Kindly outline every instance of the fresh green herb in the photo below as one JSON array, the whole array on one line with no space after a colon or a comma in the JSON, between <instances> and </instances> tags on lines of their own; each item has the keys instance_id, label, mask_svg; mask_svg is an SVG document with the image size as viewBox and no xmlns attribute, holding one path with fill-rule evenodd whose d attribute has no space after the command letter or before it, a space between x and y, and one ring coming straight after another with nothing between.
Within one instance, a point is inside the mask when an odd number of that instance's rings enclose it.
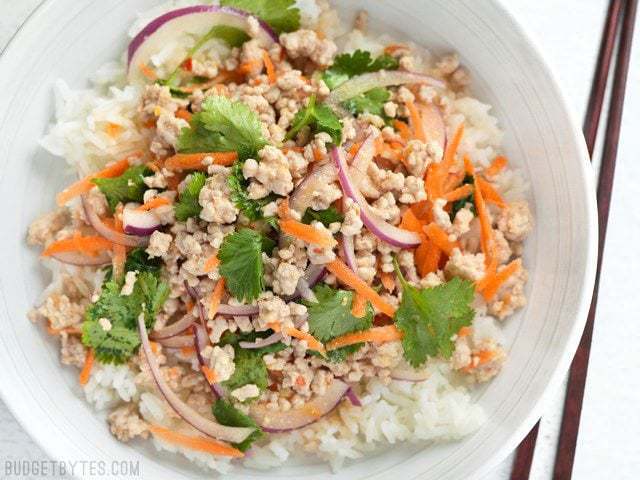
<instances>
[{"instance_id":1,"label":"fresh green herb","mask_svg":"<svg viewBox=\"0 0 640 480\"><path fill-rule=\"evenodd\" d=\"M316 97L314 93L310 98L307 106L301 110L297 112L292 122L292 126L286 136L287 140L293 139L304 127L309 126L313 132L325 132L331 136L333 142L337 145L341 144L342 134L342 124L331 108L325 105L316 103Z\"/></svg>"},{"instance_id":2,"label":"fresh green herb","mask_svg":"<svg viewBox=\"0 0 640 480\"><path fill-rule=\"evenodd\" d=\"M247 190L249 182L244 177L242 170L243 162L236 162L231 168L231 173L228 179L228 184L231 191L230 198L238 209L251 221L255 221L264 219L263 210L264 206L275 200L275 196L269 195L262 199L250 199Z\"/></svg>"},{"instance_id":3,"label":"fresh green herb","mask_svg":"<svg viewBox=\"0 0 640 480\"><path fill-rule=\"evenodd\" d=\"M399 63L397 59L389 55L385 54L378 57L374 60L368 51L357 50L352 53L347 53L336 56L332 67L326 70L323 75L323 79L329 88L333 90L350 78L361 74L383 70L395 70L399 68Z\"/></svg>"},{"instance_id":4,"label":"fresh green herb","mask_svg":"<svg viewBox=\"0 0 640 480\"><path fill-rule=\"evenodd\" d=\"M202 103L202 111L193 115L190 128L183 129L178 140L178 151L192 153L214 151L237 151L240 161L250 158L256 158L258 151L268 143L263 137L259 118L248 106L241 102L234 102L223 96L210 96Z\"/></svg>"},{"instance_id":5,"label":"fresh green herb","mask_svg":"<svg viewBox=\"0 0 640 480\"><path fill-rule=\"evenodd\" d=\"M448 359L452 354L454 349L452 338L461 327L470 325L474 317L474 309L470 306L474 296L474 286L472 282L456 277L449 281L436 287L419 289L407 283L402 275L396 261L396 272L403 286L402 300L394 319L398 328L404 334L402 342L405 358L412 366L417 367L425 363L428 357L441 356Z\"/></svg>"},{"instance_id":6,"label":"fresh green herb","mask_svg":"<svg viewBox=\"0 0 640 480\"><path fill-rule=\"evenodd\" d=\"M159 276L161 272L163 263L161 258L150 258L144 248L137 247L130 251L127 256L125 263L125 272L135 271L142 272L148 272L156 276ZM112 266L105 267L106 276L105 277L105 282L112 279Z\"/></svg>"},{"instance_id":7,"label":"fresh green herb","mask_svg":"<svg viewBox=\"0 0 640 480\"><path fill-rule=\"evenodd\" d=\"M263 353L252 350L235 347L235 354L234 358L235 368L234 372L230 378L222 383L224 387L231 391L249 384L255 384L260 390L264 390L268 385L268 374L265 362L262 357Z\"/></svg>"},{"instance_id":8,"label":"fresh green herb","mask_svg":"<svg viewBox=\"0 0 640 480\"><path fill-rule=\"evenodd\" d=\"M155 321L155 317L169 295L169 286L158 279L157 275L149 271L143 271L138 276L131 295L125 296L120 294L122 284L111 279L103 284L101 294L98 300L87 308L83 325L82 340L83 344L94 349L97 359L102 362L119 364L124 363L134 354L140 343L137 327L137 319L140 314L144 315L145 323L148 329L152 328ZM104 330L98 321L103 318L107 319L111 324L111 329Z\"/></svg>"},{"instance_id":9,"label":"fresh green herb","mask_svg":"<svg viewBox=\"0 0 640 480\"><path fill-rule=\"evenodd\" d=\"M249 12L267 23L279 34L285 32L297 31L300 27L300 11L295 5L295 0L221 0L220 4L223 6L228 6L240 9Z\"/></svg>"},{"instance_id":10,"label":"fresh green herb","mask_svg":"<svg viewBox=\"0 0 640 480\"><path fill-rule=\"evenodd\" d=\"M126 170L122 175L112 178L95 178L92 181L100 190L105 196L112 214L119 203L136 202L142 202L144 193L148 188L144 182L144 177L152 173L146 166L142 165L133 166Z\"/></svg>"},{"instance_id":11,"label":"fresh green herb","mask_svg":"<svg viewBox=\"0 0 640 480\"><path fill-rule=\"evenodd\" d=\"M264 433L254 420L233 406L229 401L222 399L218 399L212 407L212 412L218 423L222 425L233 427L246 427L256 429L243 442L232 445L243 452L249 449L253 442L263 437Z\"/></svg>"},{"instance_id":12,"label":"fresh green herb","mask_svg":"<svg viewBox=\"0 0 640 480\"><path fill-rule=\"evenodd\" d=\"M243 301L250 301L256 299L264 289L264 269L262 261L263 243L263 235L251 229L244 229L226 236L217 254L220 261L219 273L226 279L227 288L236 299Z\"/></svg>"},{"instance_id":13,"label":"fresh green herb","mask_svg":"<svg viewBox=\"0 0 640 480\"><path fill-rule=\"evenodd\" d=\"M302 218L302 222L306 224L310 224L314 221L318 221L322 223L325 227L329 227L330 223L341 222L344 220L344 215L337 211L335 207L332 206L326 209L317 211L310 208L307 208Z\"/></svg>"},{"instance_id":14,"label":"fresh green herb","mask_svg":"<svg viewBox=\"0 0 640 480\"><path fill-rule=\"evenodd\" d=\"M206 175L201 172L193 172L189 181L180 195L178 202L174 205L175 216L177 220L183 222L192 217L196 217L200 214L202 207L199 203L199 195L206 182Z\"/></svg>"},{"instance_id":15,"label":"fresh green herb","mask_svg":"<svg viewBox=\"0 0 640 480\"><path fill-rule=\"evenodd\" d=\"M336 290L326 285L321 285L313 289L318 302L305 302L308 312L309 331L315 338L324 343L345 334L368 329L372 326L374 311L371 305L367 304L365 314L361 319L352 315L351 311L353 299L353 291ZM327 355L328 359L335 362L344 361L348 355L360 349L363 344L361 343L330 351Z\"/></svg>"},{"instance_id":16,"label":"fresh green herb","mask_svg":"<svg viewBox=\"0 0 640 480\"><path fill-rule=\"evenodd\" d=\"M389 99L391 95L387 88L377 87L373 89L343 102L343 106L354 115L362 113L368 113L382 117L384 116L384 105Z\"/></svg>"},{"instance_id":17,"label":"fresh green herb","mask_svg":"<svg viewBox=\"0 0 640 480\"><path fill-rule=\"evenodd\" d=\"M464 208L468 203L471 204L470 210L475 216L476 212L475 209L474 196L473 192L466 197L456 201L452 203L450 215L451 220L454 219L458 211ZM473 176L469 175L465 175L462 185L469 184L473 185L474 181Z\"/></svg>"}]
</instances>

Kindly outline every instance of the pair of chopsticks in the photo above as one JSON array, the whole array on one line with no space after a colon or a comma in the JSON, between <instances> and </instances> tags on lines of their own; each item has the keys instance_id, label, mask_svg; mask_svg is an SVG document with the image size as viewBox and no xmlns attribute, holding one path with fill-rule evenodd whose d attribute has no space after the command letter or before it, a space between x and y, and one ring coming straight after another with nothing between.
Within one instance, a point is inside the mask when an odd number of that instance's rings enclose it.
<instances>
[{"instance_id":1,"label":"pair of chopsticks","mask_svg":"<svg viewBox=\"0 0 640 480\"><path fill-rule=\"evenodd\" d=\"M589 154L592 159L605 96L606 87L616 43L618 48L614 73L597 190L599 229L599 242L595 285L585 328L570 370L553 473L553 480L570 480L572 474L591 345L598 296L599 284L617 155L627 78L628 74L637 6L637 0L610 0L609 7L601 41L597 63L583 128ZM539 421L519 445L513 466L511 480L525 480L529 478L539 427Z\"/></svg>"}]
</instances>

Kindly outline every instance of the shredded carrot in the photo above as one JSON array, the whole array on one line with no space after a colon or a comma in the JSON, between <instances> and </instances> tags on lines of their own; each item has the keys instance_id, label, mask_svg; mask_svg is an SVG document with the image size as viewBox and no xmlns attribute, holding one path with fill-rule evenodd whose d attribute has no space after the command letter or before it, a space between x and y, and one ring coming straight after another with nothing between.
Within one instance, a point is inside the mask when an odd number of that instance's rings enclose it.
<instances>
[{"instance_id":1,"label":"shredded carrot","mask_svg":"<svg viewBox=\"0 0 640 480\"><path fill-rule=\"evenodd\" d=\"M477 356L479 360L479 365L482 365L487 363L492 360L495 356L496 354L495 350L481 350L477 352L476 351L475 356Z\"/></svg>"},{"instance_id":2,"label":"shredded carrot","mask_svg":"<svg viewBox=\"0 0 640 480\"><path fill-rule=\"evenodd\" d=\"M489 167L483 173L488 176L493 176L497 174L505 168L508 163L507 157L502 156L497 156L493 161Z\"/></svg>"},{"instance_id":3,"label":"shredded carrot","mask_svg":"<svg viewBox=\"0 0 640 480\"><path fill-rule=\"evenodd\" d=\"M217 455L239 458L245 456L241 451L223 442L207 438L191 436L179 433L157 425L150 424L148 428L152 432L154 436L164 441L187 448L192 450L204 452Z\"/></svg>"},{"instance_id":4,"label":"shredded carrot","mask_svg":"<svg viewBox=\"0 0 640 480\"><path fill-rule=\"evenodd\" d=\"M499 289L504 283L507 280L521 268L521 260L519 259L514 260L496 273L483 285L482 294L486 300L491 300L496 294Z\"/></svg>"},{"instance_id":5,"label":"shredded carrot","mask_svg":"<svg viewBox=\"0 0 640 480\"><path fill-rule=\"evenodd\" d=\"M277 214L279 218L284 220L292 218L291 217L291 211L290 211L288 198L284 198L279 204L277 210Z\"/></svg>"},{"instance_id":6,"label":"shredded carrot","mask_svg":"<svg viewBox=\"0 0 640 480\"><path fill-rule=\"evenodd\" d=\"M482 192L483 197L486 201L494 204L501 208L506 207L506 203L501 196L493 187L489 182L480 177L477 177L478 183Z\"/></svg>"},{"instance_id":7,"label":"shredded carrot","mask_svg":"<svg viewBox=\"0 0 640 480\"><path fill-rule=\"evenodd\" d=\"M176 111L175 116L176 117L184 120L188 122L190 122L192 118L192 114L188 110L184 108L181 108Z\"/></svg>"},{"instance_id":8,"label":"shredded carrot","mask_svg":"<svg viewBox=\"0 0 640 480\"><path fill-rule=\"evenodd\" d=\"M360 148L361 144L361 142L356 142L352 144L348 151L348 153L349 157L354 158Z\"/></svg>"},{"instance_id":9,"label":"shredded carrot","mask_svg":"<svg viewBox=\"0 0 640 480\"><path fill-rule=\"evenodd\" d=\"M214 165L230 166L237 160L238 156L237 152L230 151L228 152L215 152L188 154L177 154L169 158L165 162L165 167L170 170L175 170L179 171L184 170L206 170L208 166L203 163L204 158L211 157Z\"/></svg>"},{"instance_id":10,"label":"shredded carrot","mask_svg":"<svg viewBox=\"0 0 640 480\"><path fill-rule=\"evenodd\" d=\"M86 353L84 362L83 367L79 375L79 382L82 386L86 385L89 379L90 375L94 362L94 353L93 349L88 349Z\"/></svg>"},{"instance_id":11,"label":"shredded carrot","mask_svg":"<svg viewBox=\"0 0 640 480\"><path fill-rule=\"evenodd\" d=\"M373 327L367 330L350 333L336 338L327 343L326 348L329 351L346 346L364 342L383 343L402 339L402 334L394 324L378 327Z\"/></svg>"},{"instance_id":12,"label":"shredded carrot","mask_svg":"<svg viewBox=\"0 0 640 480\"><path fill-rule=\"evenodd\" d=\"M400 135L403 140L408 141L411 139L411 134L410 130L408 126L404 121L398 120L394 120L393 123L394 128L398 131Z\"/></svg>"},{"instance_id":13,"label":"shredded carrot","mask_svg":"<svg viewBox=\"0 0 640 480\"><path fill-rule=\"evenodd\" d=\"M460 185L464 179L465 175L464 169L463 171L453 173L448 175L444 182L443 190L444 194L450 192Z\"/></svg>"},{"instance_id":14,"label":"shredded carrot","mask_svg":"<svg viewBox=\"0 0 640 480\"><path fill-rule=\"evenodd\" d=\"M147 211L163 206L172 204L167 198L163 197L155 197L136 208L136 210L141 211Z\"/></svg>"},{"instance_id":15,"label":"shredded carrot","mask_svg":"<svg viewBox=\"0 0 640 480\"><path fill-rule=\"evenodd\" d=\"M105 129L107 134L108 135L112 138L117 138L122 132L124 130L122 126L118 124L112 122L108 122Z\"/></svg>"},{"instance_id":16,"label":"shredded carrot","mask_svg":"<svg viewBox=\"0 0 640 480\"><path fill-rule=\"evenodd\" d=\"M437 271L443 254L442 250L438 247L429 239L425 239L416 250L415 255L415 262L420 276L423 277L430 273Z\"/></svg>"},{"instance_id":17,"label":"shredded carrot","mask_svg":"<svg viewBox=\"0 0 640 480\"><path fill-rule=\"evenodd\" d=\"M144 76L148 79L152 81L154 81L158 78L154 70L147 65L143 63L139 64L139 69Z\"/></svg>"},{"instance_id":18,"label":"shredded carrot","mask_svg":"<svg viewBox=\"0 0 640 480\"><path fill-rule=\"evenodd\" d=\"M204 265L203 269L204 273L209 273L214 270L218 266L220 262L217 256L217 252L216 252L207 259Z\"/></svg>"},{"instance_id":19,"label":"shredded carrot","mask_svg":"<svg viewBox=\"0 0 640 480\"><path fill-rule=\"evenodd\" d=\"M212 319L215 317L225 291L225 281L224 277L221 277L216 284L213 290L209 300L208 318Z\"/></svg>"},{"instance_id":20,"label":"shredded carrot","mask_svg":"<svg viewBox=\"0 0 640 480\"><path fill-rule=\"evenodd\" d=\"M368 285L344 263L340 259L336 259L326 265L326 268L338 278L343 283L347 285L373 304L378 310L392 318L396 309L382 298L379 294Z\"/></svg>"},{"instance_id":21,"label":"shredded carrot","mask_svg":"<svg viewBox=\"0 0 640 480\"><path fill-rule=\"evenodd\" d=\"M385 142L381 135L377 137L376 137L374 141L375 153L376 156L382 154L385 148ZM358 145L358 149L362 144L362 142L357 142L355 143Z\"/></svg>"},{"instance_id":22,"label":"shredded carrot","mask_svg":"<svg viewBox=\"0 0 640 480\"><path fill-rule=\"evenodd\" d=\"M473 176L475 173L475 168L472 163L471 160L468 155L464 155L463 160L464 158L464 170L465 174Z\"/></svg>"},{"instance_id":23,"label":"shredded carrot","mask_svg":"<svg viewBox=\"0 0 640 480\"><path fill-rule=\"evenodd\" d=\"M290 151L293 151L299 153L303 153L304 151L304 147L298 146L294 146L290 147L283 147L282 150L284 154L286 154Z\"/></svg>"},{"instance_id":24,"label":"shredded carrot","mask_svg":"<svg viewBox=\"0 0 640 480\"><path fill-rule=\"evenodd\" d=\"M388 292L392 292L395 288L396 284L395 283L395 278L392 272L381 272L380 274L381 282L383 286Z\"/></svg>"},{"instance_id":25,"label":"shredded carrot","mask_svg":"<svg viewBox=\"0 0 640 480\"><path fill-rule=\"evenodd\" d=\"M216 372L212 370L212 369L205 365L201 365L201 370L203 374L207 380L209 384L212 384L216 382L217 378Z\"/></svg>"},{"instance_id":26,"label":"shredded carrot","mask_svg":"<svg viewBox=\"0 0 640 480\"><path fill-rule=\"evenodd\" d=\"M314 158L314 161L318 162L322 160L324 157L320 150L318 148L314 147L312 150Z\"/></svg>"},{"instance_id":27,"label":"shredded carrot","mask_svg":"<svg viewBox=\"0 0 640 480\"><path fill-rule=\"evenodd\" d=\"M159 345L157 342L149 341L151 349L154 354L158 354L159 352Z\"/></svg>"},{"instance_id":28,"label":"shredded carrot","mask_svg":"<svg viewBox=\"0 0 640 480\"><path fill-rule=\"evenodd\" d=\"M411 101L406 103L410 115L410 119L412 126L414 138L425 143L426 139L421 116L414 103Z\"/></svg>"},{"instance_id":29,"label":"shredded carrot","mask_svg":"<svg viewBox=\"0 0 640 480\"><path fill-rule=\"evenodd\" d=\"M262 57L265 67L268 79L270 84L275 84L277 80L276 71L275 67L267 51L263 50Z\"/></svg>"},{"instance_id":30,"label":"shredded carrot","mask_svg":"<svg viewBox=\"0 0 640 480\"><path fill-rule=\"evenodd\" d=\"M455 157L463 136L464 134L464 123L461 123L457 128L455 132L452 140L447 144L444 155L443 162L443 168L447 174L449 169L454 165L455 161Z\"/></svg>"},{"instance_id":31,"label":"shredded carrot","mask_svg":"<svg viewBox=\"0 0 640 480\"><path fill-rule=\"evenodd\" d=\"M474 175L474 197L477 214L480 222L481 232L481 244L482 250L485 255L485 265L490 265L492 258L493 248L493 232L483 195L478 182L478 177Z\"/></svg>"},{"instance_id":32,"label":"shredded carrot","mask_svg":"<svg viewBox=\"0 0 640 480\"><path fill-rule=\"evenodd\" d=\"M422 234L422 223L417 217L413 210L409 208L403 214L399 228L406 230L411 231L415 233Z\"/></svg>"},{"instance_id":33,"label":"shredded carrot","mask_svg":"<svg viewBox=\"0 0 640 480\"><path fill-rule=\"evenodd\" d=\"M42 256L50 256L59 253L76 251L82 253L93 256L102 251L111 249L112 243L103 237L99 236L87 236L83 237L77 234L72 237L60 240L52 243L43 251Z\"/></svg>"},{"instance_id":34,"label":"shredded carrot","mask_svg":"<svg viewBox=\"0 0 640 480\"><path fill-rule=\"evenodd\" d=\"M263 64L262 60L256 60L251 60L243 63L238 67L237 71L242 74L248 74L258 70L262 65Z\"/></svg>"},{"instance_id":35,"label":"shredded carrot","mask_svg":"<svg viewBox=\"0 0 640 480\"><path fill-rule=\"evenodd\" d=\"M139 151L131 154L125 158L114 163L102 170L87 176L71 185L58 194L56 198L58 205L62 206L73 198L91 190L96 185L91 181L97 178L113 178L121 175L130 167L130 161L141 157L143 153Z\"/></svg>"},{"instance_id":36,"label":"shredded carrot","mask_svg":"<svg viewBox=\"0 0 640 480\"><path fill-rule=\"evenodd\" d=\"M409 48L406 45L402 44L391 44L384 48L384 53L388 54L392 54L397 51L400 50Z\"/></svg>"},{"instance_id":37,"label":"shredded carrot","mask_svg":"<svg viewBox=\"0 0 640 480\"><path fill-rule=\"evenodd\" d=\"M193 310L194 304L192 300L190 299L188 299L185 304L185 309L187 313L189 313Z\"/></svg>"},{"instance_id":38,"label":"shredded carrot","mask_svg":"<svg viewBox=\"0 0 640 480\"><path fill-rule=\"evenodd\" d=\"M460 248L459 243L450 241L447 233L440 227L436 223L432 223L426 226L424 230L427 236L431 241L435 245L449 256L451 256L454 248Z\"/></svg>"},{"instance_id":39,"label":"shredded carrot","mask_svg":"<svg viewBox=\"0 0 640 480\"><path fill-rule=\"evenodd\" d=\"M366 298L356 292L353 297L352 303L352 307L351 312L353 316L357 318L361 318L365 315L366 311L366 304L367 302Z\"/></svg>"},{"instance_id":40,"label":"shredded carrot","mask_svg":"<svg viewBox=\"0 0 640 480\"><path fill-rule=\"evenodd\" d=\"M125 271L126 255L126 247L122 245L117 244L113 244L113 255L112 259L113 275L116 280L122 279L124 275Z\"/></svg>"},{"instance_id":41,"label":"shredded carrot","mask_svg":"<svg viewBox=\"0 0 640 480\"><path fill-rule=\"evenodd\" d=\"M154 172L156 173L160 171L160 168L157 163L153 162L148 162L145 164L147 168L148 168Z\"/></svg>"},{"instance_id":42,"label":"shredded carrot","mask_svg":"<svg viewBox=\"0 0 640 480\"><path fill-rule=\"evenodd\" d=\"M186 356L191 355L195 353L195 347L191 346L187 347L182 347L180 350L182 355Z\"/></svg>"},{"instance_id":43,"label":"shredded carrot","mask_svg":"<svg viewBox=\"0 0 640 480\"><path fill-rule=\"evenodd\" d=\"M468 336L472 333L472 331L471 327L465 326L464 326L460 328L457 334L458 337L462 338Z\"/></svg>"},{"instance_id":44,"label":"shredded carrot","mask_svg":"<svg viewBox=\"0 0 640 480\"><path fill-rule=\"evenodd\" d=\"M463 199L469 195L473 192L473 188L471 184L466 184L462 186L445 194L443 197L447 202L452 202Z\"/></svg>"},{"instance_id":45,"label":"shredded carrot","mask_svg":"<svg viewBox=\"0 0 640 480\"><path fill-rule=\"evenodd\" d=\"M305 242L327 248L332 248L336 243L335 239L328 233L323 232L310 225L305 224L293 219L289 218L287 219L280 219L279 224L282 232L299 239Z\"/></svg>"},{"instance_id":46,"label":"shredded carrot","mask_svg":"<svg viewBox=\"0 0 640 480\"><path fill-rule=\"evenodd\" d=\"M437 163L432 163L427 169L425 173L425 190L427 194L428 199L432 201L438 198L442 197L442 178L440 165Z\"/></svg>"},{"instance_id":47,"label":"shredded carrot","mask_svg":"<svg viewBox=\"0 0 640 480\"><path fill-rule=\"evenodd\" d=\"M313 350L317 351L321 353L325 353L325 348L323 344L310 334L308 333L292 327L288 327L285 329L285 333L290 336L297 339L306 341L309 348Z\"/></svg>"}]
</instances>

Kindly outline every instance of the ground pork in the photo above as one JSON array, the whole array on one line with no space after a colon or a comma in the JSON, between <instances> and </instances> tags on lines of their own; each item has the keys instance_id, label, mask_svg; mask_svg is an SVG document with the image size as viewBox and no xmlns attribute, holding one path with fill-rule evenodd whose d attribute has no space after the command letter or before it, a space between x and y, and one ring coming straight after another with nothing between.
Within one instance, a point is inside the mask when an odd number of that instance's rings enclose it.
<instances>
[{"instance_id":1,"label":"ground pork","mask_svg":"<svg viewBox=\"0 0 640 480\"><path fill-rule=\"evenodd\" d=\"M230 173L230 169L226 167L215 165L211 165L208 170L210 175L207 180L199 195L199 202L202 207L200 214L200 218L208 222L212 222L222 224L229 224L235 222L239 211L233 202L230 198L230 188L228 184L228 180Z\"/></svg>"},{"instance_id":2,"label":"ground pork","mask_svg":"<svg viewBox=\"0 0 640 480\"><path fill-rule=\"evenodd\" d=\"M253 199L265 198L271 192L281 195L286 195L290 193L294 187L291 174L289 170L289 161L283 152L278 148L268 145L259 152L260 163L253 159L248 159L243 166L243 174L246 179L252 179L248 189L249 197Z\"/></svg>"},{"instance_id":3,"label":"ground pork","mask_svg":"<svg viewBox=\"0 0 640 480\"><path fill-rule=\"evenodd\" d=\"M111 433L120 441L126 442L138 436L143 438L147 438L149 434L148 425L139 415L135 403L127 403L113 410L108 416L107 420L110 426Z\"/></svg>"},{"instance_id":4,"label":"ground pork","mask_svg":"<svg viewBox=\"0 0 640 480\"><path fill-rule=\"evenodd\" d=\"M519 242L523 241L531 231L533 227L533 217L526 201L515 201L508 204L501 212L497 220L497 228L503 233L505 238L510 241Z\"/></svg>"},{"instance_id":5,"label":"ground pork","mask_svg":"<svg viewBox=\"0 0 640 480\"><path fill-rule=\"evenodd\" d=\"M55 234L66 226L69 222L70 218L68 209L64 208L58 208L41 216L31 224L28 231L27 240L29 245L45 245L54 240Z\"/></svg>"},{"instance_id":6,"label":"ground pork","mask_svg":"<svg viewBox=\"0 0 640 480\"><path fill-rule=\"evenodd\" d=\"M286 50L289 57L294 59L301 58L308 58L320 66L327 66L331 64L334 56L337 51L337 47L334 42L328 39L320 39L315 31L311 30L301 29L294 32L282 34L280 37L280 43Z\"/></svg>"}]
</instances>

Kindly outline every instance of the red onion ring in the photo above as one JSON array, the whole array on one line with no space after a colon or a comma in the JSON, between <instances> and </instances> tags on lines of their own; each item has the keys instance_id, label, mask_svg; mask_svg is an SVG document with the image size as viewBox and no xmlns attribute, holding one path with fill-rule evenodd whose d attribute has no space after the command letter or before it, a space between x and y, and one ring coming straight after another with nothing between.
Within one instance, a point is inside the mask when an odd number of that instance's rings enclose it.
<instances>
[{"instance_id":1,"label":"red onion ring","mask_svg":"<svg viewBox=\"0 0 640 480\"><path fill-rule=\"evenodd\" d=\"M359 398L356 394L351 386L350 386L346 392L345 397L350 401L353 406L358 407L362 407L362 403Z\"/></svg>"},{"instance_id":2,"label":"red onion ring","mask_svg":"<svg viewBox=\"0 0 640 480\"><path fill-rule=\"evenodd\" d=\"M208 344L208 337L205 330L204 331L200 325L193 327L193 335L192 342L195 348L197 359L201 367L201 372L210 388L213 396L216 399L225 397L225 392L221 385L218 382L210 383L204 374L202 367L206 366L206 363L202 354L202 349Z\"/></svg>"},{"instance_id":3,"label":"red onion ring","mask_svg":"<svg viewBox=\"0 0 640 480\"><path fill-rule=\"evenodd\" d=\"M250 342L244 341L239 342L239 347L247 349L256 349L261 348L272 345L282 340L283 336L281 332L274 332L273 334L267 337L255 340L254 342Z\"/></svg>"},{"instance_id":4,"label":"red onion ring","mask_svg":"<svg viewBox=\"0 0 640 480\"><path fill-rule=\"evenodd\" d=\"M357 262L355 254L354 243L354 239L352 235L342 235L342 249L344 257L345 262L353 272L357 274Z\"/></svg>"},{"instance_id":5,"label":"red onion ring","mask_svg":"<svg viewBox=\"0 0 640 480\"><path fill-rule=\"evenodd\" d=\"M338 169L338 177L342 188L345 195L349 197L359 205L361 210L361 218L369 230L377 237L393 246L404 248L413 248L418 246L421 242L420 236L412 232L398 228L386 222L375 214L358 189L354 184L348 172L348 167L346 163L344 152L338 147L334 146L331 150L331 155Z\"/></svg>"},{"instance_id":6,"label":"red onion ring","mask_svg":"<svg viewBox=\"0 0 640 480\"><path fill-rule=\"evenodd\" d=\"M206 322L207 318L205 314L204 307L202 304L200 294L196 288L192 287L188 284L187 280L184 281L185 288L187 292L191 297L194 302L197 309L199 319L201 324L205 331L207 331L207 327Z\"/></svg>"},{"instance_id":7,"label":"red onion ring","mask_svg":"<svg viewBox=\"0 0 640 480\"><path fill-rule=\"evenodd\" d=\"M145 325L143 316L138 317L138 328L144 354L155 382L160 392L171 407L183 420L201 432L211 437L216 439L233 443L238 443L243 441L255 430L250 428L234 427L223 426L208 419L202 416L181 400L176 393L171 390L164 379L156 359L153 353Z\"/></svg>"},{"instance_id":8,"label":"red onion ring","mask_svg":"<svg viewBox=\"0 0 640 480\"><path fill-rule=\"evenodd\" d=\"M165 339L173 337L183 332L191 326L195 322L191 314L186 314L179 320L159 330L154 331L150 334L150 338L155 341L159 341Z\"/></svg>"},{"instance_id":9,"label":"red onion ring","mask_svg":"<svg viewBox=\"0 0 640 480\"><path fill-rule=\"evenodd\" d=\"M137 247L146 246L149 241L149 237L142 237L124 234L113 230L103 223L99 216L95 212L91 206L86 195L81 195L81 201L87 222L94 228L99 235L112 242L121 245L131 247Z\"/></svg>"},{"instance_id":10,"label":"red onion ring","mask_svg":"<svg viewBox=\"0 0 640 480\"><path fill-rule=\"evenodd\" d=\"M161 228L161 223L156 215L151 211L141 211L137 210L137 204L134 204L134 206L130 205L125 206L123 210L122 217L123 228L125 233L137 236L150 236L155 231Z\"/></svg>"},{"instance_id":11,"label":"red onion ring","mask_svg":"<svg viewBox=\"0 0 640 480\"><path fill-rule=\"evenodd\" d=\"M170 337L157 340L157 342L165 347L170 348L180 348L189 347L193 346L194 342L194 338L192 334L186 334L184 335L178 335ZM201 339L200 348L204 348L206 345L206 336L201 335L200 338ZM202 330L202 326L198 325L193 326L197 329Z\"/></svg>"},{"instance_id":12,"label":"red onion ring","mask_svg":"<svg viewBox=\"0 0 640 480\"><path fill-rule=\"evenodd\" d=\"M316 168L304 178L297 186L289 198L289 203L291 208L302 214L310 207L313 199L312 194L322 186L332 183L337 179L337 172L334 164L329 162L321 165Z\"/></svg>"}]
</instances>

